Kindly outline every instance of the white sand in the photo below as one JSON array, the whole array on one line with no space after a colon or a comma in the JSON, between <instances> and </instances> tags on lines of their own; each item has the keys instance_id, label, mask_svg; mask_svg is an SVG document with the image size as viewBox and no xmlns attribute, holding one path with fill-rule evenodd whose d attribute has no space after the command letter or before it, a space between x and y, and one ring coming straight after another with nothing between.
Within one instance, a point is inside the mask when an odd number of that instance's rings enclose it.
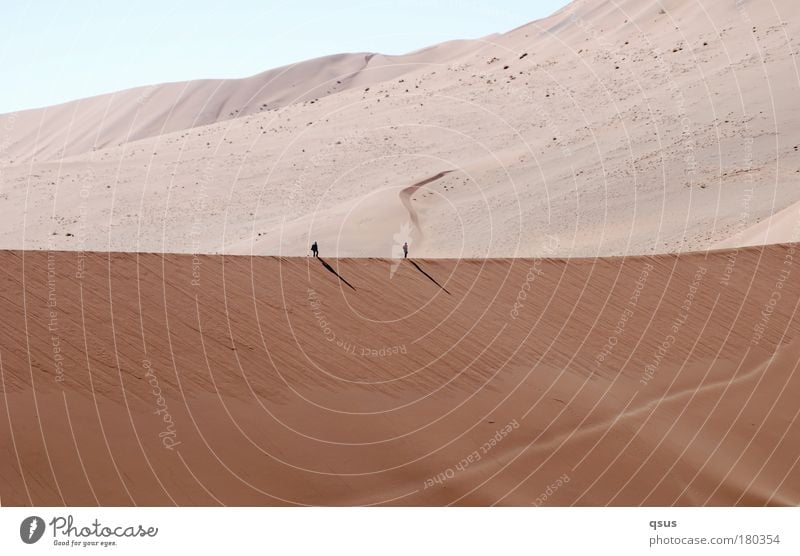
<instances>
[{"instance_id":1,"label":"white sand","mask_svg":"<svg viewBox=\"0 0 800 556\"><path fill-rule=\"evenodd\" d=\"M314 238L325 255L391 257L407 238L414 256L576 256L685 251L725 245L792 240L792 225L774 227L764 236L754 226L800 201L800 116L798 66L800 24L794 0L757 4L718 0L698 2L656 2L582 0L545 20L481 40L448 43L405 56L350 54L313 60L241 80L177 83L133 90L0 117L0 248L249 253L303 255ZM416 223L401 198L405 188L449 169L451 173L417 190L410 202Z\"/></svg>"}]
</instances>

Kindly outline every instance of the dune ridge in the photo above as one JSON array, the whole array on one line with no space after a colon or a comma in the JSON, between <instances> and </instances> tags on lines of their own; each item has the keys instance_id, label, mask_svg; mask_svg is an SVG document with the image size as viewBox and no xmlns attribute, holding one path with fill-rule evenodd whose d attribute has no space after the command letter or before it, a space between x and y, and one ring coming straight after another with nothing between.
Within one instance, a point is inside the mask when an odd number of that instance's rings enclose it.
<instances>
[{"instance_id":1,"label":"dune ridge","mask_svg":"<svg viewBox=\"0 0 800 556\"><path fill-rule=\"evenodd\" d=\"M153 137L187 130L262 112L271 112L291 104L306 102L370 83L370 64L381 60L373 53L350 53L327 56L274 69L247 78L219 80L212 79L151 85L64 103L53 107L20 111L16 113L0 115L0 124L8 131L4 155L20 161L61 159ZM399 64L381 67L380 80L402 75L408 68Z\"/></svg>"}]
</instances>

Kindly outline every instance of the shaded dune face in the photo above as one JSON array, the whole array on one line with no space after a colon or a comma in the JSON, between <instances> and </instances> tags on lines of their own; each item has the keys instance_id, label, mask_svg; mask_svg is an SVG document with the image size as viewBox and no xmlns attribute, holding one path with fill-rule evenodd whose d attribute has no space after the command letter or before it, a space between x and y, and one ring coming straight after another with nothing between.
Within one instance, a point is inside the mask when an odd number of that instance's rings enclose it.
<instances>
[{"instance_id":1,"label":"shaded dune face","mask_svg":"<svg viewBox=\"0 0 800 556\"><path fill-rule=\"evenodd\" d=\"M360 505L796 505L800 500L798 404L800 341L795 313L800 296L795 246L779 245L735 251L593 260L418 260L274 258L102 253L3 252L0 256L0 361L1 365L0 496L4 505Z\"/></svg>"}]
</instances>

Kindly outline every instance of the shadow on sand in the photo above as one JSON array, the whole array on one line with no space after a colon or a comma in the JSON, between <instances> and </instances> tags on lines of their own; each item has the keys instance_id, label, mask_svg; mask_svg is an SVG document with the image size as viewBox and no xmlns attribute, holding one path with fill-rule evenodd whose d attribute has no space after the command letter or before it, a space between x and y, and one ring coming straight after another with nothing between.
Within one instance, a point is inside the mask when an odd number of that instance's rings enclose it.
<instances>
[{"instance_id":1,"label":"shadow on sand","mask_svg":"<svg viewBox=\"0 0 800 556\"><path fill-rule=\"evenodd\" d=\"M330 272L337 276L342 282L355 291L356 290L348 281L338 274L338 272L328 264L325 260L320 257L317 257L323 266Z\"/></svg>"},{"instance_id":2,"label":"shadow on sand","mask_svg":"<svg viewBox=\"0 0 800 556\"><path fill-rule=\"evenodd\" d=\"M431 276L425 271L414 261L410 260L409 262L420 272L424 275L431 281L435 284L442 290L449 295L451 295L449 291L444 287L440 284Z\"/></svg>"}]
</instances>

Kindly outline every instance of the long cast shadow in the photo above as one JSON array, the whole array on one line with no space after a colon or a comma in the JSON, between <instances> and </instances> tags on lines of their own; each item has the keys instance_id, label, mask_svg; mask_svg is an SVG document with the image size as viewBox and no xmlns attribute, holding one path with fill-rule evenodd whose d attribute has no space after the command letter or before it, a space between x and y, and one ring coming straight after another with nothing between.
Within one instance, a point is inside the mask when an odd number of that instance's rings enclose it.
<instances>
[{"instance_id":1,"label":"long cast shadow","mask_svg":"<svg viewBox=\"0 0 800 556\"><path fill-rule=\"evenodd\" d=\"M413 261L409 261L414 267L442 290L449 295L451 295L449 291L445 287L440 284L431 276L419 266L416 262L412 260Z\"/></svg>"},{"instance_id":2,"label":"long cast shadow","mask_svg":"<svg viewBox=\"0 0 800 556\"><path fill-rule=\"evenodd\" d=\"M321 263L327 270L335 275L344 283L349 287L355 291L357 290L333 268L325 261L321 257L317 257Z\"/></svg>"}]
</instances>

